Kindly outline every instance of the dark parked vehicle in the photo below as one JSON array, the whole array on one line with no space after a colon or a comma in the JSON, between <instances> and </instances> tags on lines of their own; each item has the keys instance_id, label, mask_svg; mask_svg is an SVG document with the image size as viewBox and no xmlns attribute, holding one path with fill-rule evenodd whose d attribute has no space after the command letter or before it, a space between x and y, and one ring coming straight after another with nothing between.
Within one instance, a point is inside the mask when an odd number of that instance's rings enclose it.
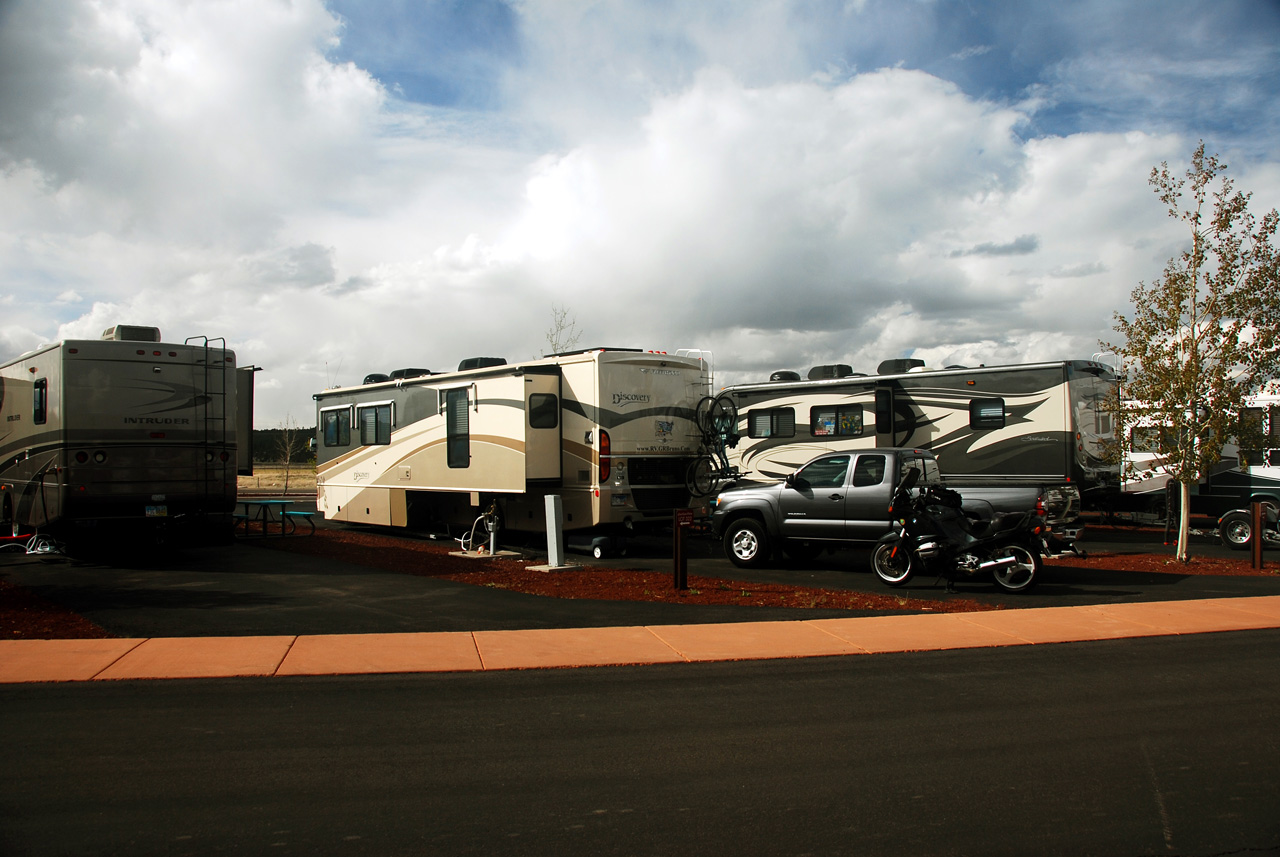
<instances>
[{"instance_id":1,"label":"dark parked vehicle","mask_svg":"<svg viewBox=\"0 0 1280 857\"><path fill-rule=\"evenodd\" d=\"M933 452L901 447L821 454L784 479L761 482L739 480L719 493L712 504L712 531L722 540L727 557L739 567L755 567L769 562L777 548L797 559L813 558L826 547L856 544L872 545L894 528L890 509L895 490L908 471L919 471L917 491L945 483ZM988 518L998 512L1044 512L1043 492L1035 487L1002 486L993 490L990 486L966 485L959 488L966 509Z\"/></svg>"},{"instance_id":2,"label":"dark parked vehicle","mask_svg":"<svg viewBox=\"0 0 1280 857\"><path fill-rule=\"evenodd\" d=\"M881 580L892 587L901 586L922 570L934 571L947 580L948 590L958 577L990 576L999 587L1009 592L1023 592L1032 587L1041 568L1040 535L1044 526L1043 517L1030 511L979 516L963 511L961 495L936 484L912 494L919 472L909 471L895 492L891 511L896 524L895 530L881 539L872 554L872 568Z\"/></svg>"}]
</instances>

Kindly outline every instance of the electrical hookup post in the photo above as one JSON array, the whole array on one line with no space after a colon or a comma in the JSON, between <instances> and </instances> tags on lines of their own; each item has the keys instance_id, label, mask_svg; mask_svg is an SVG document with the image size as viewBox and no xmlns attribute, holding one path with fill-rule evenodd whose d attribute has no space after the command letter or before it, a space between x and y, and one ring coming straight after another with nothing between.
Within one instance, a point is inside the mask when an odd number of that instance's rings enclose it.
<instances>
[{"instance_id":1,"label":"electrical hookup post","mask_svg":"<svg viewBox=\"0 0 1280 857\"><path fill-rule=\"evenodd\" d=\"M675 509L673 515L673 566L674 588L679 591L688 589L687 576L687 555L685 545L686 532L692 527L694 520L694 509Z\"/></svg>"},{"instance_id":2,"label":"electrical hookup post","mask_svg":"<svg viewBox=\"0 0 1280 857\"><path fill-rule=\"evenodd\" d=\"M1259 571L1263 569L1263 547L1265 522L1264 518L1263 501L1254 499L1251 504L1251 523L1252 529L1251 550L1252 568Z\"/></svg>"}]
</instances>

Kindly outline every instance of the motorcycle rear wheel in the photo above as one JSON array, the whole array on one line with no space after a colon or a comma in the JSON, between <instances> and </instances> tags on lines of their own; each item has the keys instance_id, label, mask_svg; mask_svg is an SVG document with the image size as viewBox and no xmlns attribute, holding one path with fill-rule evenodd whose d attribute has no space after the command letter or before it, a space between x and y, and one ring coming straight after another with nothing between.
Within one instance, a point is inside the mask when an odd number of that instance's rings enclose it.
<instances>
[{"instance_id":1,"label":"motorcycle rear wheel","mask_svg":"<svg viewBox=\"0 0 1280 857\"><path fill-rule=\"evenodd\" d=\"M1006 592L1016 593L1028 591L1034 584L1043 564L1042 559L1038 553L1021 545L1011 544L997 549L993 552L994 558L1013 557L1017 564L994 570L993 575L995 583Z\"/></svg>"},{"instance_id":2,"label":"motorcycle rear wheel","mask_svg":"<svg viewBox=\"0 0 1280 857\"><path fill-rule=\"evenodd\" d=\"M895 588L904 584L914 575L916 563L911 553L899 539L881 541L876 547L872 555L871 562L873 569L882 582Z\"/></svg>"}]
</instances>

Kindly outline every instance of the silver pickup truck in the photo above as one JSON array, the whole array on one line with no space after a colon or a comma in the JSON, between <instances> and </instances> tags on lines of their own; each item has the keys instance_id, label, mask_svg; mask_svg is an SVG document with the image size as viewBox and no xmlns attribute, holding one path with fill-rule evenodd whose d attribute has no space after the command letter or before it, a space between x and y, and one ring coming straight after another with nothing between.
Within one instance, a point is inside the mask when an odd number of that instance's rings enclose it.
<instances>
[{"instance_id":1,"label":"silver pickup truck","mask_svg":"<svg viewBox=\"0 0 1280 857\"><path fill-rule=\"evenodd\" d=\"M716 536L722 539L727 557L739 567L757 567L770 561L776 547L795 559L811 559L827 547L841 543L874 543L891 529L889 510L895 486L907 471L914 468L922 472L916 491L945 482L932 451L902 448L877 448L855 452L829 453L813 459L781 481L759 482L739 481L720 491L712 503L711 526ZM994 512L1038 510L1050 525L1063 523L1079 509L1079 496L1048 496L1044 488L1034 485L989 485L945 483L963 496L965 509L988 518Z\"/></svg>"}]
</instances>

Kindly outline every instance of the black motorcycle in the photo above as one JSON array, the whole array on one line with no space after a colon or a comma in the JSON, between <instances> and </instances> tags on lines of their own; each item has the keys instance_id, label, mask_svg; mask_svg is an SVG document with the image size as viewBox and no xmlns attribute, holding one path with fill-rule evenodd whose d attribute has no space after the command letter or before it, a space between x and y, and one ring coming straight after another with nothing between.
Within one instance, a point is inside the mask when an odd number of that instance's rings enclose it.
<instances>
[{"instance_id":1,"label":"black motorcycle","mask_svg":"<svg viewBox=\"0 0 1280 857\"><path fill-rule=\"evenodd\" d=\"M1038 548L1044 527L1043 518L1034 512L1004 513L985 518L963 511L960 494L940 486L932 486L912 498L911 491L919 479L919 470L912 469L905 474L893 497L891 513L896 529L878 542L872 556L872 566L881 580L891 586L901 586L922 570L935 568L951 590L957 577L990 573L998 586L1008 592L1023 592L1031 588L1042 567L1042 557Z\"/></svg>"}]
</instances>

